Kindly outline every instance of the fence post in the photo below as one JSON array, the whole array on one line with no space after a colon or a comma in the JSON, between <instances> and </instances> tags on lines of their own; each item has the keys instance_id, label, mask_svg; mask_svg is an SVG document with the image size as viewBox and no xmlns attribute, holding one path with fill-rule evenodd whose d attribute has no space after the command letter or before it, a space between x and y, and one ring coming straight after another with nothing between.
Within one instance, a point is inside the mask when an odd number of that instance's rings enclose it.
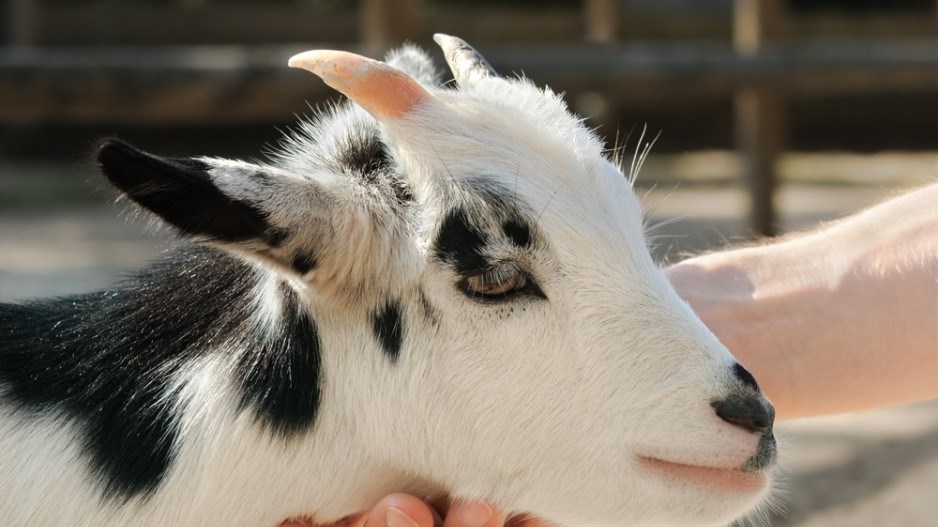
<instances>
[{"instance_id":1,"label":"fence post","mask_svg":"<svg viewBox=\"0 0 938 527\"><path fill-rule=\"evenodd\" d=\"M587 40L602 42L612 42L616 40L619 35L620 25L620 8L618 0L585 0L584 5L585 36Z\"/></svg>"},{"instance_id":2,"label":"fence post","mask_svg":"<svg viewBox=\"0 0 938 527\"><path fill-rule=\"evenodd\" d=\"M15 48L26 48L34 46L37 42L36 27L36 15L38 0L10 0L7 7L8 11L8 25L9 45Z\"/></svg>"},{"instance_id":3,"label":"fence post","mask_svg":"<svg viewBox=\"0 0 938 527\"><path fill-rule=\"evenodd\" d=\"M386 50L407 40L415 38L418 28L418 17L420 9L420 0L362 0L359 8L360 24L360 41L365 48L376 52Z\"/></svg>"},{"instance_id":4,"label":"fence post","mask_svg":"<svg viewBox=\"0 0 938 527\"><path fill-rule=\"evenodd\" d=\"M786 97L780 88L756 84L743 86L735 93L734 104L736 145L743 161L744 172L750 196L750 226L755 234L770 236L776 234L776 216L773 198L778 185L777 170L777 161L784 148L787 124L785 119ZM733 29L734 47L739 56L755 57L765 49L766 45L779 40L785 32L785 9L782 0L735 0Z\"/></svg>"},{"instance_id":5,"label":"fence post","mask_svg":"<svg viewBox=\"0 0 938 527\"><path fill-rule=\"evenodd\" d=\"M585 0L583 6L584 38L589 41L606 44L611 44L617 41L620 36L621 6L618 0ZM591 124L598 127L607 138L610 148L617 148L622 146L611 142L618 140L618 123L615 118L619 110L608 95L600 92L591 90L579 94L573 102L575 111L589 119Z\"/></svg>"}]
</instances>

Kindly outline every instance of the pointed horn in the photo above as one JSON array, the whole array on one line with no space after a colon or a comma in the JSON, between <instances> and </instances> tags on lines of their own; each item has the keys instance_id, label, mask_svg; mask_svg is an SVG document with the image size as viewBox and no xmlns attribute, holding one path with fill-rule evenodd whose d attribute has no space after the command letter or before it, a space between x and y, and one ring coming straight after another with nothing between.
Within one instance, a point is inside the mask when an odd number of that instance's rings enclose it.
<instances>
[{"instance_id":1,"label":"pointed horn","mask_svg":"<svg viewBox=\"0 0 938 527\"><path fill-rule=\"evenodd\" d=\"M485 77L496 76L496 72L484 57L462 39L448 35L438 33L433 36L435 41L443 50L445 59L453 73L456 82L460 85L465 85Z\"/></svg>"},{"instance_id":2,"label":"pointed horn","mask_svg":"<svg viewBox=\"0 0 938 527\"><path fill-rule=\"evenodd\" d=\"M416 81L401 71L384 63L348 52L327 50L315 50L298 54L290 58L288 63L290 67L305 69L322 78L325 83L345 95L379 120L391 120L401 117L417 106L434 98Z\"/></svg>"}]
</instances>

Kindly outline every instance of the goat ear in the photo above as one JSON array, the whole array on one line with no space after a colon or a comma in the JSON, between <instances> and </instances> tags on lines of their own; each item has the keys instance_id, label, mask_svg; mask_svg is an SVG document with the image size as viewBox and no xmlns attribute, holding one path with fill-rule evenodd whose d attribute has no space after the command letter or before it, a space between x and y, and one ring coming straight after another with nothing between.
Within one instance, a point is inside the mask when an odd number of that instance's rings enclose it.
<instances>
[{"instance_id":1,"label":"goat ear","mask_svg":"<svg viewBox=\"0 0 938 527\"><path fill-rule=\"evenodd\" d=\"M263 212L251 203L227 195L213 183L210 172L212 167L204 161L186 158L165 158L146 153L118 140L110 139L100 143L96 153L96 162L104 176L127 197L162 218L185 234L225 242L244 242L257 240L269 243L276 241L276 229L272 228Z\"/></svg>"},{"instance_id":2,"label":"goat ear","mask_svg":"<svg viewBox=\"0 0 938 527\"><path fill-rule=\"evenodd\" d=\"M380 121L392 121L405 115L417 106L433 100L432 96L416 81L400 70L385 63L347 52L327 50L314 50L295 55L289 61L289 67L305 69L322 78L325 83L340 92L359 105Z\"/></svg>"}]
</instances>

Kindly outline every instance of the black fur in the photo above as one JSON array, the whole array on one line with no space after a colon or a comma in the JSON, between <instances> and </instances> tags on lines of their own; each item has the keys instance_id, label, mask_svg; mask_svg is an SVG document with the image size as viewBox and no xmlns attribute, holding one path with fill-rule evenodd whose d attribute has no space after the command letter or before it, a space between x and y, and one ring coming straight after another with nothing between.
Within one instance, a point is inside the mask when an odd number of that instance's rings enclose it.
<instances>
[{"instance_id":1,"label":"black fur","mask_svg":"<svg viewBox=\"0 0 938 527\"><path fill-rule=\"evenodd\" d=\"M307 428L315 418L319 397L319 367L318 342L311 319L291 308L296 304L288 291L280 335L272 341L258 337L252 322L254 271L248 266L216 250L191 245L177 251L143 271L116 290L17 305L0 305L0 383L4 396L0 404L35 419L61 417L76 425L91 472L101 483L105 499L122 501L155 491L173 465L180 416L168 388L196 358L237 348L255 359L241 382L242 401L264 417L272 429L283 434Z\"/></svg>"},{"instance_id":2,"label":"black fur","mask_svg":"<svg viewBox=\"0 0 938 527\"><path fill-rule=\"evenodd\" d=\"M746 386L751 388L756 391L759 391L759 387L755 379L748 370L746 370L740 363L735 363L733 368L735 377L740 381Z\"/></svg>"},{"instance_id":3,"label":"black fur","mask_svg":"<svg viewBox=\"0 0 938 527\"><path fill-rule=\"evenodd\" d=\"M272 246L280 246L287 234L269 225L265 214L252 204L233 199L220 191L212 182L208 174L210 166L203 162L193 159L162 158L138 150L118 140L111 139L102 142L97 151L97 162L102 173L118 188L134 201L156 214L187 235L206 236L219 241L236 242L252 239L263 240Z\"/></svg>"},{"instance_id":4,"label":"black fur","mask_svg":"<svg viewBox=\"0 0 938 527\"><path fill-rule=\"evenodd\" d=\"M427 296L425 291L421 288L419 295L421 304L423 308L423 312L425 316L428 320L434 324L438 324L439 320L439 314L437 310L430 302Z\"/></svg>"},{"instance_id":5,"label":"black fur","mask_svg":"<svg viewBox=\"0 0 938 527\"><path fill-rule=\"evenodd\" d=\"M317 327L306 311L299 307L295 291L282 284L283 304L277 334L253 345L243 352L239 359L239 378L241 382L241 407L253 409L256 418L282 437L287 438L308 431L315 422L321 397L321 365L320 344Z\"/></svg>"},{"instance_id":6,"label":"black fur","mask_svg":"<svg viewBox=\"0 0 938 527\"><path fill-rule=\"evenodd\" d=\"M207 344L241 332L247 290L244 267L215 252L204 249L190 249L150 269L118 291L88 294L59 300L0 306L0 383L7 385L8 395L3 402L22 412L38 415L61 415L79 424L84 448L96 475L103 481L108 497L125 498L155 489L172 462L178 417L165 398L168 385L185 364L205 351Z\"/></svg>"},{"instance_id":7,"label":"black fur","mask_svg":"<svg viewBox=\"0 0 938 527\"><path fill-rule=\"evenodd\" d=\"M308 273L316 267L318 263L314 255L307 252L302 252L294 255L291 261L291 266L301 275Z\"/></svg>"},{"instance_id":8,"label":"black fur","mask_svg":"<svg viewBox=\"0 0 938 527\"><path fill-rule=\"evenodd\" d=\"M394 363L399 357L401 350L403 338L403 319L400 304L396 301L390 301L373 315L373 327L376 338L381 344L385 352Z\"/></svg>"},{"instance_id":9,"label":"black fur","mask_svg":"<svg viewBox=\"0 0 938 527\"><path fill-rule=\"evenodd\" d=\"M502 222L502 231L509 240L515 245L521 248L529 248L531 245L531 232L529 228L523 221L516 217L512 217Z\"/></svg>"},{"instance_id":10,"label":"black fur","mask_svg":"<svg viewBox=\"0 0 938 527\"><path fill-rule=\"evenodd\" d=\"M490 265L482 252L488 241L486 235L479 229L471 224L465 210L458 208L449 213L443 221L435 242L435 254L441 260L453 266L457 273L464 275L469 275L483 270Z\"/></svg>"},{"instance_id":11,"label":"black fur","mask_svg":"<svg viewBox=\"0 0 938 527\"><path fill-rule=\"evenodd\" d=\"M381 141L377 128L358 130L350 130L343 148L337 155L337 160L346 171L366 177L373 177L374 174L388 171L392 164L392 160L385 144Z\"/></svg>"},{"instance_id":12,"label":"black fur","mask_svg":"<svg viewBox=\"0 0 938 527\"><path fill-rule=\"evenodd\" d=\"M405 203L412 202L414 198L408 183L395 172L393 159L390 154L386 144L382 141L377 126L367 128L351 130L344 139L341 150L336 153L337 170L361 179L365 186L388 191L398 203Z\"/></svg>"}]
</instances>

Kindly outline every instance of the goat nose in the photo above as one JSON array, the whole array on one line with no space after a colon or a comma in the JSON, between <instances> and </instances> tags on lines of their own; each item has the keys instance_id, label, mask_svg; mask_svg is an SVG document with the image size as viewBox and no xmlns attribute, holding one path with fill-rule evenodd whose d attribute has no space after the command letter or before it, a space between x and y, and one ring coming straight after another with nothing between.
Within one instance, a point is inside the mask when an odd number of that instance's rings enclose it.
<instances>
[{"instance_id":1,"label":"goat nose","mask_svg":"<svg viewBox=\"0 0 938 527\"><path fill-rule=\"evenodd\" d=\"M771 431L774 422L775 412L774 407L763 397L745 394L734 394L723 399L712 401L711 403L719 417L729 423L749 431L761 434Z\"/></svg>"}]
</instances>

